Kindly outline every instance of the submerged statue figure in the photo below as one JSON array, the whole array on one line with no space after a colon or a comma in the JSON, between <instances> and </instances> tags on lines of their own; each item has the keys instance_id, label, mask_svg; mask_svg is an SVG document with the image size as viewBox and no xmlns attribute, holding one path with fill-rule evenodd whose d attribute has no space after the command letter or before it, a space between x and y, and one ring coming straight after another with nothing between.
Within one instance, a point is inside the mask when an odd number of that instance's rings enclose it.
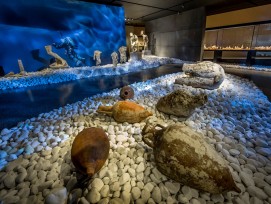
<instances>
[{"instance_id":1,"label":"submerged statue figure","mask_svg":"<svg viewBox=\"0 0 271 204\"><path fill-rule=\"evenodd\" d=\"M117 52L114 52L111 54L113 66L116 67L118 63L118 56Z\"/></svg>"},{"instance_id":2,"label":"submerged statue figure","mask_svg":"<svg viewBox=\"0 0 271 204\"><path fill-rule=\"evenodd\" d=\"M130 33L130 38L131 48L131 52L136 52L138 49L138 39L137 35L136 35L132 33Z\"/></svg>"},{"instance_id":3,"label":"submerged statue figure","mask_svg":"<svg viewBox=\"0 0 271 204\"><path fill-rule=\"evenodd\" d=\"M147 35L143 33L145 32L142 30L141 32L141 36L143 36L143 42L144 50L148 50L148 44L149 40Z\"/></svg>"},{"instance_id":4,"label":"submerged statue figure","mask_svg":"<svg viewBox=\"0 0 271 204\"><path fill-rule=\"evenodd\" d=\"M126 63L127 59L126 53L127 49L127 47L123 46L122 45L119 49L120 57L120 63Z\"/></svg>"},{"instance_id":5,"label":"submerged statue figure","mask_svg":"<svg viewBox=\"0 0 271 204\"><path fill-rule=\"evenodd\" d=\"M20 71L21 76L22 75L26 75L26 71L25 70L21 59L18 59L18 64Z\"/></svg>"},{"instance_id":6,"label":"submerged statue figure","mask_svg":"<svg viewBox=\"0 0 271 204\"><path fill-rule=\"evenodd\" d=\"M96 66L99 66L101 64L101 60L100 56L102 52L98 50L95 50L94 53L93 60L96 60Z\"/></svg>"},{"instance_id":7,"label":"submerged statue figure","mask_svg":"<svg viewBox=\"0 0 271 204\"><path fill-rule=\"evenodd\" d=\"M54 57L56 61L56 62L53 63L48 66L51 68L62 68L67 67L69 66L66 61L57 54L53 52L52 51L52 47L51 45L47 45L46 47L45 45L45 48L48 54Z\"/></svg>"},{"instance_id":8,"label":"submerged statue figure","mask_svg":"<svg viewBox=\"0 0 271 204\"><path fill-rule=\"evenodd\" d=\"M62 38L60 43L55 43L51 44L56 48L59 49L64 48L65 50L65 54L76 63L76 66L81 66L85 64L85 58L80 57L75 51L75 50L77 47L74 42L70 37L64 37L66 38Z\"/></svg>"}]
</instances>

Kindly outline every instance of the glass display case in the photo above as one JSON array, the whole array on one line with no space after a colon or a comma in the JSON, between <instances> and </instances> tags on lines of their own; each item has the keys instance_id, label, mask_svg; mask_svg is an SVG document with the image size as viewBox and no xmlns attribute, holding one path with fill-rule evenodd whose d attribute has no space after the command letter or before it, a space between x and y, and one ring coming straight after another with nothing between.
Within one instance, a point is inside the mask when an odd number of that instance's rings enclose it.
<instances>
[{"instance_id":1,"label":"glass display case","mask_svg":"<svg viewBox=\"0 0 271 204\"><path fill-rule=\"evenodd\" d=\"M239 27L224 28L213 30L207 30L205 33L204 45L204 49L203 60L210 60L227 62L236 63L246 63L247 65L256 64L262 64L267 65L271 64L270 60L271 58L271 24L263 24L259 25L254 25Z\"/></svg>"}]
</instances>

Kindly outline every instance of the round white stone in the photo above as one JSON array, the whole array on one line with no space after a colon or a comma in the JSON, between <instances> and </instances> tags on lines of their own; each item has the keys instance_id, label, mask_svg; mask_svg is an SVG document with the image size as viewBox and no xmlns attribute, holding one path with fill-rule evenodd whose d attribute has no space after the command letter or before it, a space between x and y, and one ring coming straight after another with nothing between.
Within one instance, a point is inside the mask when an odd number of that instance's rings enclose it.
<instances>
[{"instance_id":1,"label":"round white stone","mask_svg":"<svg viewBox=\"0 0 271 204\"><path fill-rule=\"evenodd\" d=\"M180 189L180 183L172 182L165 182L165 185L171 194L176 194Z\"/></svg>"},{"instance_id":2,"label":"round white stone","mask_svg":"<svg viewBox=\"0 0 271 204\"><path fill-rule=\"evenodd\" d=\"M103 181L99 178L96 178L92 181L91 186L92 188L96 188L97 191L100 191L104 185Z\"/></svg>"},{"instance_id":3,"label":"round white stone","mask_svg":"<svg viewBox=\"0 0 271 204\"><path fill-rule=\"evenodd\" d=\"M141 192L139 188L137 187L133 187L131 192L132 194L133 199L136 200L141 196Z\"/></svg>"},{"instance_id":4,"label":"round white stone","mask_svg":"<svg viewBox=\"0 0 271 204\"><path fill-rule=\"evenodd\" d=\"M129 173L124 173L120 178L119 183L120 181L120 185L122 185L129 181L130 180L130 176Z\"/></svg>"}]
</instances>

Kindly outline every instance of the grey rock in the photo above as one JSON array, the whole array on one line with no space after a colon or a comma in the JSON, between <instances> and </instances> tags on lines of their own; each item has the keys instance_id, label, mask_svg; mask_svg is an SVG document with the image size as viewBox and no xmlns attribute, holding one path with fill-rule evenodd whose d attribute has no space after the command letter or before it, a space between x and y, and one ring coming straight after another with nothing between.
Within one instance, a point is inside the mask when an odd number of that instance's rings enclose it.
<instances>
[{"instance_id":1,"label":"grey rock","mask_svg":"<svg viewBox=\"0 0 271 204\"><path fill-rule=\"evenodd\" d=\"M270 156L271 154L271 149L269 148L259 147L257 147L255 148L258 153L264 156Z\"/></svg>"},{"instance_id":2,"label":"grey rock","mask_svg":"<svg viewBox=\"0 0 271 204\"><path fill-rule=\"evenodd\" d=\"M4 185L8 188L14 188L15 186L15 180L17 176L18 175L14 172L12 171L8 173L4 180Z\"/></svg>"},{"instance_id":3,"label":"grey rock","mask_svg":"<svg viewBox=\"0 0 271 204\"><path fill-rule=\"evenodd\" d=\"M20 190L17 195L21 198L27 198L30 194L30 188L24 188L20 189Z\"/></svg>"},{"instance_id":4,"label":"grey rock","mask_svg":"<svg viewBox=\"0 0 271 204\"><path fill-rule=\"evenodd\" d=\"M219 65L215 63L207 61L206 61L195 64L184 64L183 69L183 70L187 76L185 77L179 78L175 80L175 84L178 84L191 86L197 88L212 89L210 90L215 89L219 87L223 81L225 77L224 69Z\"/></svg>"},{"instance_id":5,"label":"grey rock","mask_svg":"<svg viewBox=\"0 0 271 204\"><path fill-rule=\"evenodd\" d=\"M79 203L80 204L89 204L89 202L85 199L87 198L84 197L80 198Z\"/></svg>"},{"instance_id":6,"label":"grey rock","mask_svg":"<svg viewBox=\"0 0 271 204\"><path fill-rule=\"evenodd\" d=\"M240 174L239 175L241 179L246 186L254 186L255 185L252 175L250 175L244 172L240 172Z\"/></svg>"},{"instance_id":7,"label":"grey rock","mask_svg":"<svg viewBox=\"0 0 271 204\"><path fill-rule=\"evenodd\" d=\"M38 191L43 191L45 189L51 188L51 187L53 183L53 181L47 181L38 186Z\"/></svg>"},{"instance_id":8,"label":"grey rock","mask_svg":"<svg viewBox=\"0 0 271 204\"><path fill-rule=\"evenodd\" d=\"M161 193L162 199L164 200L168 199L166 198L170 196L170 194L168 190L164 185L163 183L160 183L159 186Z\"/></svg>"},{"instance_id":9,"label":"grey rock","mask_svg":"<svg viewBox=\"0 0 271 204\"><path fill-rule=\"evenodd\" d=\"M160 111L167 114L174 115L180 117L187 117L191 115L196 108L201 106L205 104L207 101L207 95L203 94L201 94L195 95L185 90L177 90L159 99L158 104L157 102L156 108Z\"/></svg>"},{"instance_id":10,"label":"grey rock","mask_svg":"<svg viewBox=\"0 0 271 204\"><path fill-rule=\"evenodd\" d=\"M51 193L46 196L45 200L45 204L66 204L68 194L67 196L67 189L63 187L64 188L56 188L51 191Z\"/></svg>"},{"instance_id":11,"label":"grey rock","mask_svg":"<svg viewBox=\"0 0 271 204\"><path fill-rule=\"evenodd\" d=\"M71 177L71 178L68 182L66 186L68 192L72 190L75 186L77 183L77 178L75 177Z\"/></svg>"},{"instance_id":12,"label":"grey rock","mask_svg":"<svg viewBox=\"0 0 271 204\"><path fill-rule=\"evenodd\" d=\"M256 197L251 197L253 198L250 198L249 202L250 200L250 204L263 204L263 201Z\"/></svg>"},{"instance_id":13,"label":"grey rock","mask_svg":"<svg viewBox=\"0 0 271 204\"><path fill-rule=\"evenodd\" d=\"M165 182L165 185L171 194L176 194L180 189L180 183L170 182Z\"/></svg>"},{"instance_id":14,"label":"grey rock","mask_svg":"<svg viewBox=\"0 0 271 204\"><path fill-rule=\"evenodd\" d=\"M20 197L18 196L8 196L4 198L3 201L4 204L11 204L18 203L20 201Z\"/></svg>"},{"instance_id":15,"label":"grey rock","mask_svg":"<svg viewBox=\"0 0 271 204\"><path fill-rule=\"evenodd\" d=\"M162 199L161 192L159 188L160 187L154 187L153 191L152 192L152 196L151 196L153 200L157 203L161 203Z\"/></svg>"},{"instance_id":16,"label":"grey rock","mask_svg":"<svg viewBox=\"0 0 271 204\"><path fill-rule=\"evenodd\" d=\"M73 190L72 190L69 195L68 199L68 203L72 204L73 203L77 203L77 202L82 195L82 189L78 188Z\"/></svg>"},{"instance_id":17,"label":"grey rock","mask_svg":"<svg viewBox=\"0 0 271 204\"><path fill-rule=\"evenodd\" d=\"M88 193L86 197L89 202L92 203L96 203L100 201L101 197L100 193L98 192L96 188L92 188Z\"/></svg>"},{"instance_id":18,"label":"grey rock","mask_svg":"<svg viewBox=\"0 0 271 204\"><path fill-rule=\"evenodd\" d=\"M264 200L268 198L268 195L261 189L255 186L250 186L247 188L247 192L252 196L255 196L262 200Z\"/></svg>"}]
</instances>

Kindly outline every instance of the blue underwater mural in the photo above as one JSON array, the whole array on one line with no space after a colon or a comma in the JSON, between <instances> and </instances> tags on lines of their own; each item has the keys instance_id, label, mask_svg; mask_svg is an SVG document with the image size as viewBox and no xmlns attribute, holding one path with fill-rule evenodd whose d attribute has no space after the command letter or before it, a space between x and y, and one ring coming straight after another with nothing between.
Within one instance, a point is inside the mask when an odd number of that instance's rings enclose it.
<instances>
[{"instance_id":1,"label":"blue underwater mural","mask_svg":"<svg viewBox=\"0 0 271 204\"><path fill-rule=\"evenodd\" d=\"M118 50L119 46L126 46L125 33L124 8L120 7L68 0L14 0L10 1L1 1L0 4L1 9L0 16L0 65L4 68L5 74L11 71L19 73L18 59L22 60L25 70L29 72L41 70L49 66L53 59L45 50L44 46L48 45L52 45L52 51L56 53L68 62L69 66L91 66L95 65L93 58L94 51L98 50L102 51L101 58L103 64L111 64L111 53Z\"/></svg>"}]
</instances>

